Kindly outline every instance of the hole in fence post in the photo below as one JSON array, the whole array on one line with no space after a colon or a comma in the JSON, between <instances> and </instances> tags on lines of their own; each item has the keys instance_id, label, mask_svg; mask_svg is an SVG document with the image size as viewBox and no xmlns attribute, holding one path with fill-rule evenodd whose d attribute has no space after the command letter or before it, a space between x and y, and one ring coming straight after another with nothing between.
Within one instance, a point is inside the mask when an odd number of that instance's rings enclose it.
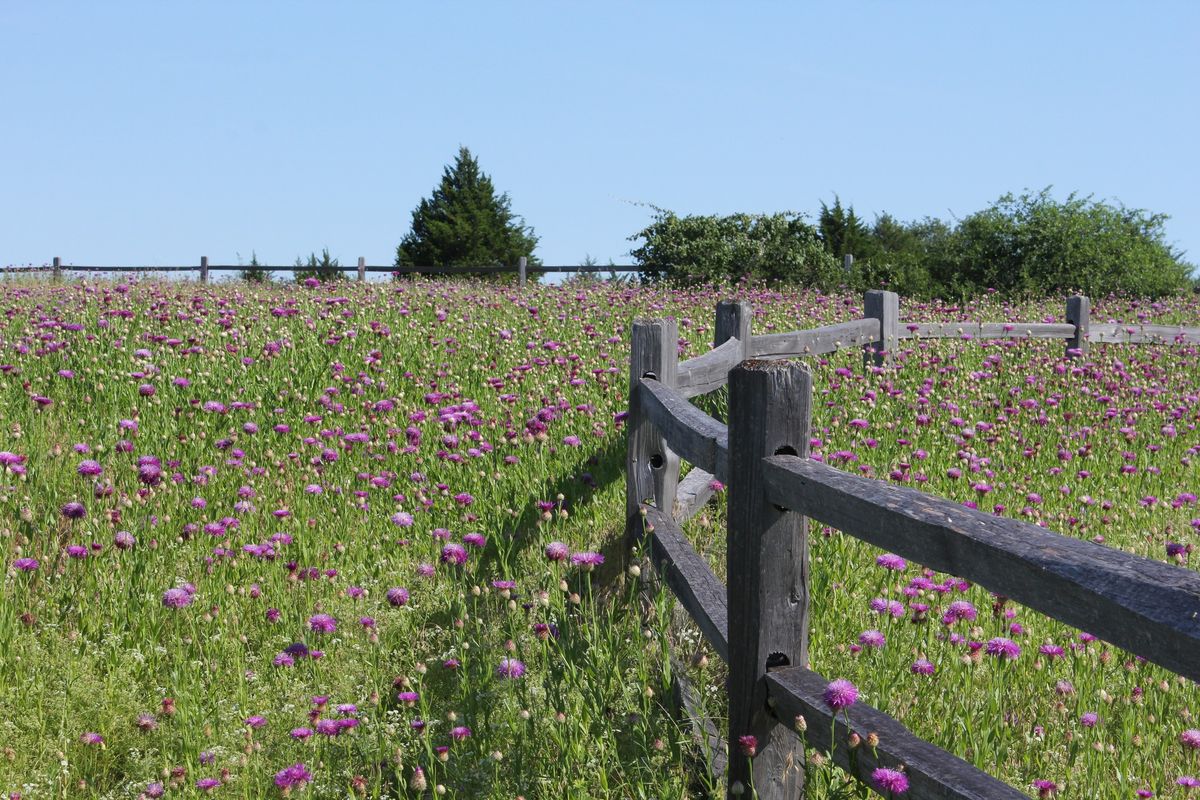
<instances>
[{"instance_id":1,"label":"hole in fence post","mask_svg":"<svg viewBox=\"0 0 1200 800\"><path fill-rule=\"evenodd\" d=\"M648 371L642 374L642 378L647 378L649 379L658 380L658 376L652 371Z\"/></svg>"},{"instance_id":2,"label":"hole in fence post","mask_svg":"<svg viewBox=\"0 0 1200 800\"><path fill-rule=\"evenodd\" d=\"M649 462L650 468L654 470L662 469L665 464L664 456L660 453L656 453L650 456Z\"/></svg>"},{"instance_id":3,"label":"hole in fence post","mask_svg":"<svg viewBox=\"0 0 1200 800\"><path fill-rule=\"evenodd\" d=\"M791 666L790 660L786 654L778 652L773 652L768 656L765 669L770 672Z\"/></svg>"}]
</instances>

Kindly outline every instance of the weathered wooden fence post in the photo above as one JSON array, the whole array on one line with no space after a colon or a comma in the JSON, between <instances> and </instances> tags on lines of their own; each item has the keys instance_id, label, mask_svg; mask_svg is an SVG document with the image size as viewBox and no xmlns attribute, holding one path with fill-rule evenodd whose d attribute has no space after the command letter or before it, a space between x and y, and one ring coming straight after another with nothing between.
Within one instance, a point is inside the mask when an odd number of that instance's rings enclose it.
<instances>
[{"instance_id":1,"label":"weathered wooden fence post","mask_svg":"<svg viewBox=\"0 0 1200 800\"><path fill-rule=\"evenodd\" d=\"M678 349L677 325L674 319L634 320L632 328L630 369L629 414L627 419L626 478L626 544L631 545L640 540L643 531L640 504L652 496L658 508L670 514L674 504L679 475L679 457L667 448L665 441L641 409L638 386L642 377L653 377L666 386L674 387L677 381Z\"/></svg>"},{"instance_id":2,"label":"weathered wooden fence post","mask_svg":"<svg viewBox=\"0 0 1200 800\"><path fill-rule=\"evenodd\" d=\"M864 317L879 320L881 337L879 342L868 345L864 348L864 363L869 366L872 362L875 366L880 367L889 362L893 351L899 339L899 297L896 293L882 290L868 290L864 296Z\"/></svg>"},{"instance_id":3,"label":"weathered wooden fence post","mask_svg":"<svg viewBox=\"0 0 1200 800\"><path fill-rule=\"evenodd\" d=\"M850 273L853 271L854 257L852 254L845 254L843 261L843 268L846 273Z\"/></svg>"},{"instance_id":4,"label":"weathered wooden fence post","mask_svg":"<svg viewBox=\"0 0 1200 800\"><path fill-rule=\"evenodd\" d=\"M357 264L357 278L359 282L366 282L366 262L365 257L359 256Z\"/></svg>"},{"instance_id":5,"label":"weathered wooden fence post","mask_svg":"<svg viewBox=\"0 0 1200 800\"><path fill-rule=\"evenodd\" d=\"M57 256L53 258L52 266L53 264L52 281L56 283L61 281L61 258Z\"/></svg>"},{"instance_id":6,"label":"weathered wooden fence post","mask_svg":"<svg viewBox=\"0 0 1200 800\"><path fill-rule=\"evenodd\" d=\"M749 360L730 372L728 441L730 484L728 492L727 591L729 641L729 797L750 797L750 782L761 800L793 800L801 796L803 785L803 747L795 734L780 725L768 708L764 676L769 669L807 664L809 594L807 520L801 515L777 508L765 499L762 458L779 454L808 455L810 431L811 373L803 363Z\"/></svg>"},{"instance_id":7,"label":"weathered wooden fence post","mask_svg":"<svg viewBox=\"0 0 1200 800\"><path fill-rule=\"evenodd\" d=\"M742 346L741 351L743 360L750 356L750 341L753 312L752 306L748 303L743 301L720 301L717 305L716 309L714 333L714 346L720 346L730 339L735 338L739 340Z\"/></svg>"},{"instance_id":8,"label":"weathered wooden fence post","mask_svg":"<svg viewBox=\"0 0 1200 800\"><path fill-rule=\"evenodd\" d=\"M200 260L200 282L203 284L207 284L209 277L209 273L208 256L202 256Z\"/></svg>"},{"instance_id":9,"label":"weathered wooden fence post","mask_svg":"<svg viewBox=\"0 0 1200 800\"><path fill-rule=\"evenodd\" d=\"M527 257L519 257L518 266L519 288L523 290L526 286Z\"/></svg>"},{"instance_id":10,"label":"weathered wooden fence post","mask_svg":"<svg viewBox=\"0 0 1200 800\"><path fill-rule=\"evenodd\" d=\"M1087 296L1075 295L1067 298L1065 319L1067 323L1076 326L1075 335L1066 342L1066 355L1068 359L1087 356L1089 348L1088 335L1090 319L1090 300Z\"/></svg>"}]
</instances>

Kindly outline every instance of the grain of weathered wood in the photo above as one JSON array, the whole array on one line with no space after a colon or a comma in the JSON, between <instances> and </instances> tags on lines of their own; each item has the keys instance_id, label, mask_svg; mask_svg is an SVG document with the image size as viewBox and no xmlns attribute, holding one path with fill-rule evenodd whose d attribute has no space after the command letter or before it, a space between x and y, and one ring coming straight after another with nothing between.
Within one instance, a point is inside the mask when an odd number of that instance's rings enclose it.
<instances>
[{"instance_id":1,"label":"grain of weathered wood","mask_svg":"<svg viewBox=\"0 0 1200 800\"><path fill-rule=\"evenodd\" d=\"M729 339L719 346L700 356L678 363L678 388L685 397L691 397L714 391L727 383L727 373L743 359L743 343L736 339Z\"/></svg>"},{"instance_id":2,"label":"grain of weathered wood","mask_svg":"<svg viewBox=\"0 0 1200 800\"><path fill-rule=\"evenodd\" d=\"M809 604L807 522L802 516L775 508L766 497L762 466L764 457L783 451L808 457L812 376L806 364L747 360L730 373L729 414L729 475L727 551L729 634L729 737L730 745L729 792L733 798L738 782L747 786L752 773L754 787L760 800L794 799L803 791L803 746L767 712L764 676L769 667L806 664ZM748 734L757 738L758 754L751 760L740 752L739 738Z\"/></svg>"},{"instance_id":3,"label":"grain of weathered wood","mask_svg":"<svg viewBox=\"0 0 1200 800\"><path fill-rule=\"evenodd\" d=\"M857 703L848 711L834 715L822 699L828 680L803 666L770 672L765 678L775 712L784 723L794 726L797 716L804 718L808 745L832 754L834 762L869 785L872 771L878 767L897 769L902 765L910 783L909 791L903 796L908 800L1019 800L1028 796L957 757L921 739L892 717L864 703ZM879 744L875 749L861 744L853 754L847 740L852 731L864 740L873 732L879 737Z\"/></svg>"},{"instance_id":4,"label":"grain of weathered wood","mask_svg":"<svg viewBox=\"0 0 1200 800\"><path fill-rule=\"evenodd\" d=\"M1074 295L1067 298L1065 316L1066 322L1074 327L1073 335L1067 341L1065 351L1066 357L1071 359L1086 356L1088 352L1088 337L1090 321L1090 300L1086 296Z\"/></svg>"},{"instance_id":5,"label":"grain of weathered wood","mask_svg":"<svg viewBox=\"0 0 1200 800\"><path fill-rule=\"evenodd\" d=\"M644 506L646 513L647 532L654 528L650 539L652 559L656 574L664 575L666 583L695 622L715 652L725 661L729 660L728 626L726 588L714 575L706 562L692 547L677 524L660 510L652 506Z\"/></svg>"},{"instance_id":6,"label":"grain of weathered wood","mask_svg":"<svg viewBox=\"0 0 1200 800\"><path fill-rule=\"evenodd\" d=\"M879 340L879 326L876 320L862 319L808 330L766 335L752 336L750 351L747 357L761 359L786 358L804 355L817 355L833 352L839 349L872 343Z\"/></svg>"},{"instance_id":7,"label":"grain of weathered wood","mask_svg":"<svg viewBox=\"0 0 1200 800\"><path fill-rule=\"evenodd\" d=\"M640 512L642 502L653 497L659 508L669 509L673 507L679 472L677 455L668 449L661 434L654 426L642 405L641 378L651 374L664 386L674 385L676 378L678 333L674 319L656 320L635 320L631 332L630 385L627 426L626 471L626 539L631 544L642 536Z\"/></svg>"},{"instance_id":8,"label":"grain of weathered wood","mask_svg":"<svg viewBox=\"0 0 1200 800\"><path fill-rule=\"evenodd\" d=\"M918 491L843 472L821 463L795 457L769 457L764 460L765 490L771 501L938 571L961 577L1101 638L1193 680L1200 681L1200 573L1051 532L1032 524L986 514ZM732 466L739 478L745 470Z\"/></svg>"},{"instance_id":9,"label":"grain of weathered wood","mask_svg":"<svg viewBox=\"0 0 1200 800\"><path fill-rule=\"evenodd\" d=\"M899 297L896 293L882 290L868 290L864 296L864 316L877 322L880 339L864 347L864 357L865 363L880 367L887 363L899 337Z\"/></svg>"},{"instance_id":10,"label":"grain of weathered wood","mask_svg":"<svg viewBox=\"0 0 1200 800\"><path fill-rule=\"evenodd\" d=\"M518 280L519 286L522 290L526 287L527 277L527 257L521 256L518 261Z\"/></svg>"},{"instance_id":11,"label":"grain of weathered wood","mask_svg":"<svg viewBox=\"0 0 1200 800\"><path fill-rule=\"evenodd\" d=\"M53 258L53 268L52 279L55 283L61 281L61 258L57 256Z\"/></svg>"},{"instance_id":12,"label":"grain of weathered wood","mask_svg":"<svg viewBox=\"0 0 1200 800\"><path fill-rule=\"evenodd\" d=\"M209 278L208 256L202 256L200 260L200 283L207 283Z\"/></svg>"},{"instance_id":13,"label":"grain of weathered wood","mask_svg":"<svg viewBox=\"0 0 1200 800\"><path fill-rule=\"evenodd\" d=\"M728 438L726 426L696 408L678 391L652 378L641 378L635 401L646 418L662 435L671 451L723 481L728 481Z\"/></svg>"},{"instance_id":14,"label":"grain of weathered wood","mask_svg":"<svg viewBox=\"0 0 1200 800\"><path fill-rule=\"evenodd\" d=\"M1017 339L1068 339L1075 334L1075 326L1064 323L1033 323L1025 322L999 323L956 322L952 323L900 323L899 338L922 338L926 339L941 338Z\"/></svg>"},{"instance_id":15,"label":"grain of weathered wood","mask_svg":"<svg viewBox=\"0 0 1200 800\"><path fill-rule=\"evenodd\" d=\"M681 524L692 518L708 501L715 494L712 484L715 479L714 475L698 467L693 467L678 485L672 515L676 522Z\"/></svg>"},{"instance_id":16,"label":"grain of weathered wood","mask_svg":"<svg viewBox=\"0 0 1200 800\"><path fill-rule=\"evenodd\" d=\"M357 264L357 278L359 282L366 282L366 262L365 257L359 256Z\"/></svg>"},{"instance_id":17,"label":"grain of weathered wood","mask_svg":"<svg viewBox=\"0 0 1200 800\"><path fill-rule=\"evenodd\" d=\"M1087 335L1087 341L1106 343L1133 343L1166 345L1185 344L1200 344L1200 328L1190 327L1158 325L1092 324Z\"/></svg>"}]
</instances>

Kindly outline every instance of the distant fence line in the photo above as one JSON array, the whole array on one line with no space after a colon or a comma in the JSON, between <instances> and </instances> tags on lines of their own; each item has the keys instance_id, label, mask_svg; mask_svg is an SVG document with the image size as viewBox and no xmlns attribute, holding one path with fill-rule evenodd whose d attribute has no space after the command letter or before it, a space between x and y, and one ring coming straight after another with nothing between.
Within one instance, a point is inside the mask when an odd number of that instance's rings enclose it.
<instances>
[{"instance_id":1,"label":"distant fence line","mask_svg":"<svg viewBox=\"0 0 1200 800\"><path fill-rule=\"evenodd\" d=\"M342 272L357 272L358 281L365 281L367 273L389 273L401 275L466 275L515 274L521 287L525 287L527 275L554 273L640 273L646 268L629 265L529 265L526 257L521 257L517 266L495 265L465 267L421 266L367 265L364 257L359 257L355 266L314 267L306 265L268 266L228 265L210 264L206 255L195 265L131 266L68 265L62 263L61 257L54 257L50 266L35 267L3 268L4 275L13 274L51 272L55 280L61 279L62 272L158 272L162 273L199 272L200 283L207 283L211 272L279 272L316 270Z\"/></svg>"}]
</instances>

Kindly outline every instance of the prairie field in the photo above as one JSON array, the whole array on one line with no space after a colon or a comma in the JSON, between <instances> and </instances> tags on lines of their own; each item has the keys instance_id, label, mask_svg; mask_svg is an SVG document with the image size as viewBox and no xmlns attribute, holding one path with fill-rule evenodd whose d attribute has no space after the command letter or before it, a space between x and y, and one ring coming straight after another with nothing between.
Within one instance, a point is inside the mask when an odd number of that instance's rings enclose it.
<instances>
[{"instance_id":1,"label":"prairie field","mask_svg":"<svg viewBox=\"0 0 1200 800\"><path fill-rule=\"evenodd\" d=\"M624 549L624 458L630 324L635 317L675 317L681 360L709 350L716 301L741 297L755 306L754 333L784 332L862 317L861 296L748 286L684 289L583 282L518 290L477 282L413 280L384 284L196 284L150 281L0 285L0 794L12 798L300 797L671 798L723 796L724 787L705 778L705 754L671 700L674 671L683 669L718 726L725 711L722 665L691 627L677 625L670 595L646 593L627 568L644 562ZM1200 346L1093 345L1086 359L1066 360L1061 341L905 340L889 368L867 373L858 351L814 359L813 456L835 466L1191 569L1200 561ZM864 701L1032 796L1068 798L1200 797L1200 695L1195 684L969 583L890 557L838 532L812 525L811 663L825 676L853 681ZM1064 298L1012 303L988 296L963 305L902 303L902 321L1062 322ZM1092 321L1200 325L1200 295L1163 299L1093 298ZM685 530L720 577L725 571L724 503L721 493ZM809 798L870 796L810 750ZM725 390L695 401L720 416Z\"/></svg>"}]
</instances>

